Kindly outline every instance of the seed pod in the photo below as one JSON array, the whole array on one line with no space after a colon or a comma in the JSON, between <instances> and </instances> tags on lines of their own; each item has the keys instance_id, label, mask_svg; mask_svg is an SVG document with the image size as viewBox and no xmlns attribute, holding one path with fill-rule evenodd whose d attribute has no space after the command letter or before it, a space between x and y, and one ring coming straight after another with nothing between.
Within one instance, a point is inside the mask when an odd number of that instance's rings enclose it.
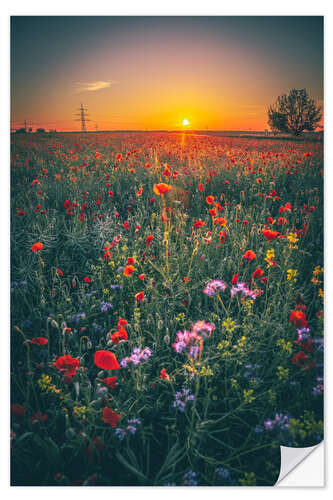
<instances>
[{"instance_id":1,"label":"seed pod","mask_svg":"<svg viewBox=\"0 0 333 500\"><path fill-rule=\"evenodd\" d=\"M76 433L75 429L71 427L69 428L65 431L65 435L67 439L71 439L75 437Z\"/></svg>"}]
</instances>

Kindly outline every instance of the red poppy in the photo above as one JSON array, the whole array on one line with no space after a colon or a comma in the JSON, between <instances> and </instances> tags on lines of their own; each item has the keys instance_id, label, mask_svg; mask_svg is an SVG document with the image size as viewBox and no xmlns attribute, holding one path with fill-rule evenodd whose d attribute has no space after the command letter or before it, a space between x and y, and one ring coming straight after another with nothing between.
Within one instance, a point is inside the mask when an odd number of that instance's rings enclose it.
<instances>
[{"instance_id":1,"label":"red poppy","mask_svg":"<svg viewBox=\"0 0 333 500\"><path fill-rule=\"evenodd\" d=\"M289 212L291 211L291 205L290 203L286 203L285 205L280 207L279 210L280 213Z\"/></svg>"},{"instance_id":2,"label":"red poppy","mask_svg":"<svg viewBox=\"0 0 333 500\"><path fill-rule=\"evenodd\" d=\"M172 186L165 183L161 183L157 184L154 184L154 185L153 189L155 194L159 195L163 195L167 193L168 191L172 189Z\"/></svg>"},{"instance_id":3,"label":"red poppy","mask_svg":"<svg viewBox=\"0 0 333 500\"><path fill-rule=\"evenodd\" d=\"M252 250L248 250L244 253L243 258L244 258L251 261L255 259L256 258L256 254Z\"/></svg>"},{"instance_id":4,"label":"red poppy","mask_svg":"<svg viewBox=\"0 0 333 500\"><path fill-rule=\"evenodd\" d=\"M113 253L111 251L107 250L104 254L104 259L107 260L111 260Z\"/></svg>"},{"instance_id":5,"label":"red poppy","mask_svg":"<svg viewBox=\"0 0 333 500\"><path fill-rule=\"evenodd\" d=\"M84 277L84 279L83 279L85 283L88 283L88 285L91 281L89 277Z\"/></svg>"},{"instance_id":6,"label":"red poppy","mask_svg":"<svg viewBox=\"0 0 333 500\"><path fill-rule=\"evenodd\" d=\"M20 404L16 403L14 403L13 405L12 403L11 409L12 413L17 416L20 417L24 416L26 410L24 406Z\"/></svg>"},{"instance_id":7,"label":"red poppy","mask_svg":"<svg viewBox=\"0 0 333 500\"><path fill-rule=\"evenodd\" d=\"M303 351L299 351L299 352L294 354L291 360L292 363L299 367L303 367L304 366L306 361L308 358L308 357Z\"/></svg>"},{"instance_id":8,"label":"red poppy","mask_svg":"<svg viewBox=\"0 0 333 500\"><path fill-rule=\"evenodd\" d=\"M127 261L127 265L134 265L135 261L136 260L132 257L128 257Z\"/></svg>"},{"instance_id":9,"label":"red poppy","mask_svg":"<svg viewBox=\"0 0 333 500\"><path fill-rule=\"evenodd\" d=\"M262 233L267 240L270 241L276 238L279 234L279 233L280 232L267 229L262 229Z\"/></svg>"},{"instance_id":10,"label":"red poppy","mask_svg":"<svg viewBox=\"0 0 333 500\"><path fill-rule=\"evenodd\" d=\"M135 295L136 300L139 302L143 301L145 295L143 291L140 292Z\"/></svg>"},{"instance_id":11,"label":"red poppy","mask_svg":"<svg viewBox=\"0 0 333 500\"><path fill-rule=\"evenodd\" d=\"M108 423L109 424L113 427L116 427L118 423L118 422L122 415L119 415L112 411L109 407L105 407L103 411L103 419L104 423Z\"/></svg>"},{"instance_id":12,"label":"red poppy","mask_svg":"<svg viewBox=\"0 0 333 500\"><path fill-rule=\"evenodd\" d=\"M42 414L42 413L38 411L31 417L31 423L40 423L44 422L48 420L48 415L46 414Z\"/></svg>"},{"instance_id":13,"label":"red poppy","mask_svg":"<svg viewBox=\"0 0 333 500\"><path fill-rule=\"evenodd\" d=\"M168 374L167 375L166 370L164 367L160 372L160 378L163 380L169 380L170 378Z\"/></svg>"},{"instance_id":14,"label":"red poppy","mask_svg":"<svg viewBox=\"0 0 333 500\"><path fill-rule=\"evenodd\" d=\"M35 344L41 346L46 345L48 343L48 339L47 339L43 337L35 337L30 340L30 343Z\"/></svg>"},{"instance_id":15,"label":"red poppy","mask_svg":"<svg viewBox=\"0 0 333 500\"><path fill-rule=\"evenodd\" d=\"M129 229L130 225L128 221L126 221L123 223L123 227L126 229Z\"/></svg>"},{"instance_id":16,"label":"red poppy","mask_svg":"<svg viewBox=\"0 0 333 500\"><path fill-rule=\"evenodd\" d=\"M37 242L32 245L32 250L33 252L37 252L41 251L43 247L43 243L41 242Z\"/></svg>"},{"instance_id":17,"label":"red poppy","mask_svg":"<svg viewBox=\"0 0 333 500\"><path fill-rule=\"evenodd\" d=\"M194 226L196 229L205 225L205 222L199 219L194 223Z\"/></svg>"},{"instance_id":18,"label":"red poppy","mask_svg":"<svg viewBox=\"0 0 333 500\"><path fill-rule=\"evenodd\" d=\"M236 285L237 284L239 275L238 274L234 274L232 280L232 285Z\"/></svg>"},{"instance_id":19,"label":"red poppy","mask_svg":"<svg viewBox=\"0 0 333 500\"><path fill-rule=\"evenodd\" d=\"M205 190L204 189L203 183L202 185L201 182L198 186L198 190L201 191Z\"/></svg>"},{"instance_id":20,"label":"red poppy","mask_svg":"<svg viewBox=\"0 0 333 500\"><path fill-rule=\"evenodd\" d=\"M278 224L281 225L288 225L288 221L287 219L283 217L279 217L278 220Z\"/></svg>"},{"instance_id":21,"label":"red poppy","mask_svg":"<svg viewBox=\"0 0 333 500\"><path fill-rule=\"evenodd\" d=\"M126 320L121 317L119 317L118 321L117 328L120 328L122 326L126 326L128 324L127 320Z\"/></svg>"},{"instance_id":22,"label":"red poppy","mask_svg":"<svg viewBox=\"0 0 333 500\"><path fill-rule=\"evenodd\" d=\"M80 366L79 360L77 358L73 358L72 359L70 355L63 355L56 360L55 364L58 371L63 372L68 377L75 375L76 371Z\"/></svg>"},{"instance_id":23,"label":"red poppy","mask_svg":"<svg viewBox=\"0 0 333 500\"><path fill-rule=\"evenodd\" d=\"M145 279L146 275L144 274L140 274L138 277L139 279L143 281Z\"/></svg>"},{"instance_id":24,"label":"red poppy","mask_svg":"<svg viewBox=\"0 0 333 500\"><path fill-rule=\"evenodd\" d=\"M259 278L263 276L264 272L261 268L257 268L253 273L253 275L252 273L253 278Z\"/></svg>"},{"instance_id":25,"label":"red poppy","mask_svg":"<svg viewBox=\"0 0 333 500\"><path fill-rule=\"evenodd\" d=\"M206 197L206 203L209 204L209 205L214 203L214 197L210 195Z\"/></svg>"},{"instance_id":26,"label":"red poppy","mask_svg":"<svg viewBox=\"0 0 333 500\"><path fill-rule=\"evenodd\" d=\"M220 231L219 234L219 239L220 243L224 243L227 235L228 234L224 231Z\"/></svg>"},{"instance_id":27,"label":"red poppy","mask_svg":"<svg viewBox=\"0 0 333 500\"><path fill-rule=\"evenodd\" d=\"M170 177L172 174L169 169L170 168L165 168L162 173L163 176L166 177Z\"/></svg>"},{"instance_id":28,"label":"red poppy","mask_svg":"<svg viewBox=\"0 0 333 500\"><path fill-rule=\"evenodd\" d=\"M115 376L111 376L113 377L107 377L103 379L103 383L109 388L113 390L115 388L116 382L117 377Z\"/></svg>"},{"instance_id":29,"label":"red poppy","mask_svg":"<svg viewBox=\"0 0 333 500\"><path fill-rule=\"evenodd\" d=\"M125 276L129 276L133 273L135 269L133 265L128 265L124 268L123 273Z\"/></svg>"},{"instance_id":30,"label":"red poppy","mask_svg":"<svg viewBox=\"0 0 333 500\"><path fill-rule=\"evenodd\" d=\"M128 339L128 335L125 329L121 326L120 326L118 330L119 331L117 331L111 335L111 339L113 343L117 345L120 341L125 341Z\"/></svg>"},{"instance_id":31,"label":"red poppy","mask_svg":"<svg viewBox=\"0 0 333 500\"><path fill-rule=\"evenodd\" d=\"M304 312L297 310L291 312L289 317L289 321L298 328L302 328L307 326L306 316Z\"/></svg>"},{"instance_id":32,"label":"red poppy","mask_svg":"<svg viewBox=\"0 0 333 500\"><path fill-rule=\"evenodd\" d=\"M99 368L111 370L120 369L120 366L116 358L115 354L105 350L100 350L95 352L94 361L94 362Z\"/></svg>"},{"instance_id":33,"label":"red poppy","mask_svg":"<svg viewBox=\"0 0 333 500\"><path fill-rule=\"evenodd\" d=\"M214 219L214 225L219 224L221 226L226 226L227 222L228 221L224 218L222 217L218 217Z\"/></svg>"},{"instance_id":34,"label":"red poppy","mask_svg":"<svg viewBox=\"0 0 333 500\"><path fill-rule=\"evenodd\" d=\"M149 246L153 240L154 238L154 236L152 235L148 235L146 238L145 243L146 241L146 245L144 246Z\"/></svg>"}]
</instances>

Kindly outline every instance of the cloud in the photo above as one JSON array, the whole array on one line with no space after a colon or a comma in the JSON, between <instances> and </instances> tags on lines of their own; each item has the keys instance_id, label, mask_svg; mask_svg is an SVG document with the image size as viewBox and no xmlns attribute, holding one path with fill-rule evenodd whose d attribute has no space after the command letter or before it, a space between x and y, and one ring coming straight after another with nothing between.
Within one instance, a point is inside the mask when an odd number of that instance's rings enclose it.
<instances>
[{"instance_id":1,"label":"cloud","mask_svg":"<svg viewBox=\"0 0 333 500\"><path fill-rule=\"evenodd\" d=\"M118 84L120 82L112 80L108 80L110 81L99 81L84 83L76 83L77 86L74 92L74 93L87 92L87 91L92 92L104 89L109 87L114 84Z\"/></svg>"}]
</instances>

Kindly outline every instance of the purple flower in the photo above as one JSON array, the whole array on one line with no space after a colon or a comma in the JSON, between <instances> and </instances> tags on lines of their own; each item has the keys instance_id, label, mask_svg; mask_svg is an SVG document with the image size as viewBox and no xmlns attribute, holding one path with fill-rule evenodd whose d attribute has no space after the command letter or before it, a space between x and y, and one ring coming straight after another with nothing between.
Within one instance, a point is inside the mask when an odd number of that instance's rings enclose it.
<instances>
[{"instance_id":1,"label":"purple flower","mask_svg":"<svg viewBox=\"0 0 333 500\"><path fill-rule=\"evenodd\" d=\"M310 335L309 336L310 329L308 328L298 328L297 331L298 337L298 341L302 342L303 341L307 339Z\"/></svg>"},{"instance_id":2,"label":"purple flower","mask_svg":"<svg viewBox=\"0 0 333 500\"><path fill-rule=\"evenodd\" d=\"M126 435L126 431L125 430L120 428L116 428L115 431L115 433L120 440L123 440Z\"/></svg>"},{"instance_id":3,"label":"purple flower","mask_svg":"<svg viewBox=\"0 0 333 500\"><path fill-rule=\"evenodd\" d=\"M126 428L116 428L115 433L121 441L122 440L123 440L126 435L129 434L133 435L136 433L138 425L142 424L141 423L140 419L133 418L135 419L128 419L127 422L129 425L128 424Z\"/></svg>"},{"instance_id":4,"label":"purple flower","mask_svg":"<svg viewBox=\"0 0 333 500\"><path fill-rule=\"evenodd\" d=\"M213 280L206 285L203 291L206 294L211 297L215 295L218 291L218 290L222 290L224 292L227 287L227 286L223 281L219 280Z\"/></svg>"},{"instance_id":5,"label":"purple flower","mask_svg":"<svg viewBox=\"0 0 333 500\"><path fill-rule=\"evenodd\" d=\"M183 481L183 485L186 486L198 486L197 473L191 470L184 474Z\"/></svg>"},{"instance_id":6,"label":"purple flower","mask_svg":"<svg viewBox=\"0 0 333 500\"><path fill-rule=\"evenodd\" d=\"M126 368L129 361L129 358L123 358L120 363L120 365L122 368Z\"/></svg>"},{"instance_id":7,"label":"purple flower","mask_svg":"<svg viewBox=\"0 0 333 500\"><path fill-rule=\"evenodd\" d=\"M257 297L257 292L248 288L245 282L240 282L231 288L231 296L233 297L238 293L240 292L241 293L245 296L252 298L254 301Z\"/></svg>"},{"instance_id":8,"label":"purple flower","mask_svg":"<svg viewBox=\"0 0 333 500\"><path fill-rule=\"evenodd\" d=\"M230 471L227 469L222 467L218 467L216 470L216 474L218 475L220 479L226 479L230 477Z\"/></svg>"},{"instance_id":9,"label":"purple flower","mask_svg":"<svg viewBox=\"0 0 333 500\"><path fill-rule=\"evenodd\" d=\"M211 335L212 331L215 330L215 325L211 323L206 322L202 320L201 320L192 325L192 331L196 333L196 334L200 334L204 338Z\"/></svg>"},{"instance_id":10,"label":"purple flower","mask_svg":"<svg viewBox=\"0 0 333 500\"><path fill-rule=\"evenodd\" d=\"M267 431L271 431L275 429L286 430L290 427L289 426L290 416L286 414L286 415L276 413L275 416L274 420L268 420L263 423L264 426Z\"/></svg>"},{"instance_id":11,"label":"purple flower","mask_svg":"<svg viewBox=\"0 0 333 500\"><path fill-rule=\"evenodd\" d=\"M134 348L130 357L126 357L121 360L120 365L121 367L126 368L129 363L131 363L135 366L136 366L142 362L148 360L148 358L152 355L152 351L147 347L142 350L140 348L136 347L137 348Z\"/></svg>"},{"instance_id":12,"label":"purple flower","mask_svg":"<svg viewBox=\"0 0 333 500\"><path fill-rule=\"evenodd\" d=\"M174 400L172 407L177 408L180 412L184 412L185 408L187 402L195 400L194 399L194 395L190 393L189 389L187 389L183 388L181 392L177 391L175 395L175 402Z\"/></svg>"},{"instance_id":13,"label":"purple flower","mask_svg":"<svg viewBox=\"0 0 333 500\"><path fill-rule=\"evenodd\" d=\"M113 307L111 303L109 302L107 302L101 301L101 312L107 312L108 309Z\"/></svg>"}]
</instances>

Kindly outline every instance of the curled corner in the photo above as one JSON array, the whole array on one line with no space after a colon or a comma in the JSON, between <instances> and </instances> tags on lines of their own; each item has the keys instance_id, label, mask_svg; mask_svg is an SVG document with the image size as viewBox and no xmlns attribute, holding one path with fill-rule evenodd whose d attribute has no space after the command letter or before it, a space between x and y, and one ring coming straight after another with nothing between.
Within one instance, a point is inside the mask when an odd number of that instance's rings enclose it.
<instances>
[{"instance_id":1,"label":"curled corner","mask_svg":"<svg viewBox=\"0 0 333 500\"><path fill-rule=\"evenodd\" d=\"M280 445L281 458L280 473L277 481L274 486L282 486L281 481L302 462L316 449L324 443L322 442L314 446L302 448L288 447ZM301 485L296 484L300 487Z\"/></svg>"}]
</instances>

